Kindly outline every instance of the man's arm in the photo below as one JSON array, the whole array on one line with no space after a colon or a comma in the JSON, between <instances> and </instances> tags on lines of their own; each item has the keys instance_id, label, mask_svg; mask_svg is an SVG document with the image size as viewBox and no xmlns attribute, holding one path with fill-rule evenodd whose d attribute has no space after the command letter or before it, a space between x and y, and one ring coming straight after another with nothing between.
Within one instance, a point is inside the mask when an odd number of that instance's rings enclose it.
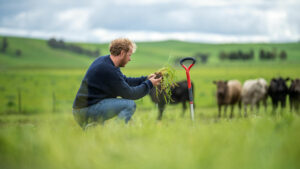
<instances>
[{"instance_id":1,"label":"man's arm","mask_svg":"<svg viewBox=\"0 0 300 169\"><path fill-rule=\"evenodd\" d=\"M125 80L121 79L117 80L119 81L115 81L111 83L111 89L117 96L121 96L122 98L135 100L143 97L149 93L153 86L152 82L150 80L145 80L140 84L136 86L130 86ZM147 77L145 78L147 79Z\"/></svg>"},{"instance_id":2,"label":"man's arm","mask_svg":"<svg viewBox=\"0 0 300 169\"><path fill-rule=\"evenodd\" d=\"M141 84L143 82L147 80L147 76L143 76L135 78L131 77L126 77L124 74L123 76L124 78L127 83L131 86L137 86Z\"/></svg>"},{"instance_id":3,"label":"man's arm","mask_svg":"<svg viewBox=\"0 0 300 169\"><path fill-rule=\"evenodd\" d=\"M109 87L110 87L111 92L116 96L121 96L122 98L129 99L133 99L133 100L141 98L147 94L149 93L153 86L157 86L160 82L162 78L156 79L152 76L147 81L147 77L143 77L137 78L133 80L128 78L119 71L113 71L115 72L110 72L105 74L108 75L110 80L107 82ZM136 84L136 86L131 86L127 81L129 80L131 84Z\"/></svg>"}]
</instances>

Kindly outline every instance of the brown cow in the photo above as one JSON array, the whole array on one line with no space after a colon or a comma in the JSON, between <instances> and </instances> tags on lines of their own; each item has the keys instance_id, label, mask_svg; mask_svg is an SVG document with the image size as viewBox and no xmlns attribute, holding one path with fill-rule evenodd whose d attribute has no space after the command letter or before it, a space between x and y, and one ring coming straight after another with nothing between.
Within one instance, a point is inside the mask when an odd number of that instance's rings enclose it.
<instances>
[{"instance_id":1,"label":"brown cow","mask_svg":"<svg viewBox=\"0 0 300 169\"><path fill-rule=\"evenodd\" d=\"M299 112L300 98L300 79L293 79L289 89L290 108L290 110L292 113L294 109L295 111L298 112Z\"/></svg>"},{"instance_id":2,"label":"brown cow","mask_svg":"<svg viewBox=\"0 0 300 169\"><path fill-rule=\"evenodd\" d=\"M224 106L224 115L226 118L226 110L228 105L231 105L231 113L230 118L234 117L233 116L233 112L234 106L237 102L238 103L240 115L241 115L241 95L242 87L241 83L237 80L224 81L220 80L221 81L213 81L213 83L217 85L217 91L216 95L217 99L219 113L218 116L221 117L221 107Z\"/></svg>"}]
</instances>

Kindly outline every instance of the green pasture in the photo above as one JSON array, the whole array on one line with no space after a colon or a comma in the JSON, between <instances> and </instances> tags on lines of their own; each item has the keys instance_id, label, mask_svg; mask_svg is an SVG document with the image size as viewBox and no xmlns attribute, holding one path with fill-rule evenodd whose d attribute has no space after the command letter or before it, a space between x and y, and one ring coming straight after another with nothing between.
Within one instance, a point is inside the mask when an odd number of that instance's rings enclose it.
<instances>
[{"instance_id":1,"label":"green pasture","mask_svg":"<svg viewBox=\"0 0 300 169\"><path fill-rule=\"evenodd\" d=\"M72 103L87 68L94 58L49 48L44 40L9 37L10 46L7 53L0 53L0 169L54 169L99 168L103 169L122 168L126 169L141 168L168 168L243 169L261 168L266 169L300 169L299 159L300 155L300 114L290 112L288 107L284 110L279 109L275 115L271 113L271 102L269 97L267 113L261 108L259 114L252 112L248 118L239 117L236 107L234 119L225 118L217 118L217 109L215 97L216 88L211 81L236 79L242 82L248 79L263 77L269 82L274 77L282 77L299 78L300 70L300 48L299 43L282 44L204 44L173 41L159 42L148 42L138 43L138 50L132 57L132 61L121 71L127 76L135 77L152 73L167 64L171 64L175 69L177 81L186 79L184 69L173 65L169 59L176 56L190 56L197 52L207 52L211 54L207 64L197 64L190 72L194 85L195 97L195 122L191 123L188 110L181 118L181 105L171 105L167 107L161 122L156 122L157 110L149 96L136 100L137 108L132 120L128 125L114 119L107 121L104 126L98 126L84 132L75 122L72 115ZM288 60L262 61L256 59L249 62L232 62L228 61L222 62L218 60L218 51L242 50L249 51L252 47L257 53L260 48L269 49L285 49L288 54ZM77 44L92 50L100 47L102 54L107 54L107 44ZM22 49L22 57L16 57L14 53L15 49Z\"/></svg>"},{"instance_id":2,"label":"green pasture","mask_svg":"<svg viewBox=\"0 0 300 169\"><path fill-rule=\"evenodd\" d=\"M0 114L10 114L19 113L26 114L66 112L70 113L73 100L79 87L86 70L84 69L17 69L15 70L12 69L8 70L4 70L0 72L0 90L2 94L0 96ZM250 66L244 67L233 66L213 67L206 67L196 66L191 69L190 75L194 84L195 100L195 106L201 110L201 107L216 107L215 93L216 89L215 85L211 82L215 80L225 80L236 79L242 82L248 79L263 77L269 82L271 78L280 76L285 77L295 78L299 77L299 67L293 65L291 66L284 65L279 68L276 66L268 66L264 67L260 66L254 67ZM129 67L122 70L125 75L135 77L143 75L147 75L156 71L158 69L142 68L131 68ZM144 109L148 109L155 108L148 95L145 97L136 101L138 106ZM177 81L186 79L184 68L176 67L175 72ZM176 106L180 108L180 105Z\"/></svg>"}]
</instances>

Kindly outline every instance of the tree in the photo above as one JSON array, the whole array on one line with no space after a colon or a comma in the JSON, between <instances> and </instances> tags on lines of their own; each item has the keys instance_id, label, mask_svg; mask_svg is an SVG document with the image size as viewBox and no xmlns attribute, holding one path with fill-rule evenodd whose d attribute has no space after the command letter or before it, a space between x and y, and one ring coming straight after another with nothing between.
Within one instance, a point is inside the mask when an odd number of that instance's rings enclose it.
<instances>
[{"instance_id":1,"label":"tree","mask_svg":"<svg viewBox=\"0 0 300 169\"><path fill-rule=\"evenodd\" d=\"M92 57L98 57L100 55L100 51L98 49L94 51L93 51L86 49L83 48L77 45L73 44L68 44L66 43L62 40L57 40L54 38L52 38L47 41L48 45L53 48L56 48L69 51L75 53L79 54L83 54Z\"/></svg>"},{"instance_id":2,"label":"tree","mask_svg":"<svg viewBox=\"0 0 300 169\"><path fill-rule=\"evenodd\" d=\"M228 58L228 55L223 51L222 50L219 54L219 58L220 60L224 60Z\"/></svg>"},{"instance_id":3,"label":"tree","mask_svg":"<svg viewBox=\"0 0 300 169\"><path fill-rule=\"evenodd\" d=\"M20 57L22 55L22 51L19 49L17 49L15 54L16 54L17 57Z\"/></svg>"},{"instance_id":4,"label":"tree","mask_svg":"<svg viewBox=\"0 0 300 169\"><path fill-rule=\"evenodd\" d=\"M287 54L283 49L280 54L280 59L282 60L286 60L287 56Z\"/></svg>"},{"instance_id":5,"label":"tree","mask_svg":"<svg viewBox=\"0 0 300 169\"><path fill-rule=\"evenodd\" d=\"M8 46L8 42L6 37L4 37L2 43L1 48L1 52L5 53Z\"/></svg>"}]
</instances>

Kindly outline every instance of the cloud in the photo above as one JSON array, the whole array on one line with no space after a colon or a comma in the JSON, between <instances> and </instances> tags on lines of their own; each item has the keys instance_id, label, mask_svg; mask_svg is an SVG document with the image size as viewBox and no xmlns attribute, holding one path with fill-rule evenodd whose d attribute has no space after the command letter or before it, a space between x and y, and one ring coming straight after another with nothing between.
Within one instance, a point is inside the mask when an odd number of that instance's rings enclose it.
<instances>
[{"instance_id":1,"label":"cloud","mask_svg":"<svg viewBox=\"0 0 300 169\"><path fill-rule=\"evenodd\" d=\"M18 0L6 1L0 0L0 34L17 34L20 36L43 36L41 37L56 36L63 37L67 40L100 42L109 41L115 37L122 36L129 36L140 41L173 39L194 41L215 42L280 41L298 41L300 36L300 17L298 13L300 2L293 0L287 0L283 1L279 0L270 1L266 0L245 0L241 1L233 0L212 0L208 1L188 0L146 0L142 1L136 0L103 0L99 1L95 0L88 1L74 0L61 1L55 0L41 1L27 0L26 2Z\"/></svg>"},{"instance_id":2,"label":"cloud","mask_svg":"<svg viewBox=\"0 0 300 169\"><path fill-rule=\"evenodd\" d=\"M72 8L74 9L69 9L64 11L58 12L57 16L56 14L56 19L59 25L63 27L68 30L76 30L74 31L80 30L84 31L85 30L88 28L89 24L88 20L90 16L90 13L88 9Z\"/></svg>"},{"instance_id":3,"label":"cloud","mask_svg":"<svg viewBox=\"0 0 300 169\"><path fill-rule=\"evenodd\" d=\"M196 42L219 43L235 43L258 42L274 42L293 41L297 41L299 38L299 36L287 36L286 39L282 39L282 37L276 35L272 36L266 35L242 35L238 36L234 35L214 34L209 33L189 32L170 32L172 33L164 32L166 33L151 31L114 31L103 29L97 29L87 32L51 32L29 31L13 29L6 29L0 28L0 34L23 36L32 37L38 37L46 39L53 37L70 41L89 42L108 42L115 38L122 37L126 37L135 41L151 41L172 40L176 40Z\"/></svg>"}]
</instances>

